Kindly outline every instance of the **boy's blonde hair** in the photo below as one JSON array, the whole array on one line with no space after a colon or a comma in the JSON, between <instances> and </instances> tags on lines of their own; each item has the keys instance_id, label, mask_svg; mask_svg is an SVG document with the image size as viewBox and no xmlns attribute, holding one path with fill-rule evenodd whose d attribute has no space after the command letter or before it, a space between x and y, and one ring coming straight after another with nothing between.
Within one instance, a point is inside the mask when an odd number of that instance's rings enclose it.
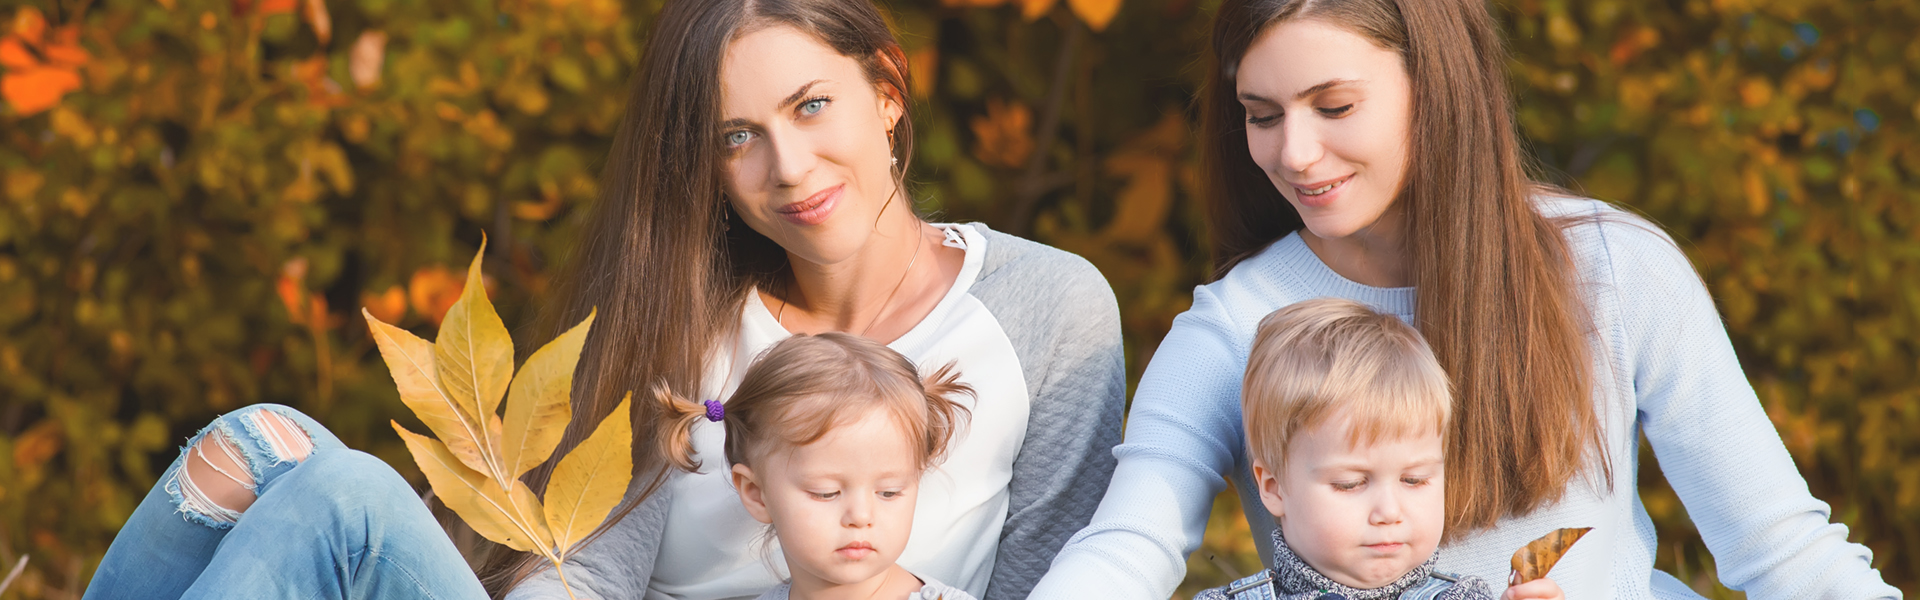
<instances>
[{"instance_id":1,"label":"boy's blonde hair","mask_svg":"<svg viewBox=\"0 0 1920 600\"><path fill-rule=\"evenodd\" d=\"M1449 379L1418 331L1400 320L1348 299L1322 298L1292 304L1263 317L1254 336L1241 396L1248 454L1276 472L1283 472L1288 444L1300 432L1342 415L1349 419L1348 443L1361 445L1433 432L1445 437L1452 401Z\"/></svg>"}]
</instances>

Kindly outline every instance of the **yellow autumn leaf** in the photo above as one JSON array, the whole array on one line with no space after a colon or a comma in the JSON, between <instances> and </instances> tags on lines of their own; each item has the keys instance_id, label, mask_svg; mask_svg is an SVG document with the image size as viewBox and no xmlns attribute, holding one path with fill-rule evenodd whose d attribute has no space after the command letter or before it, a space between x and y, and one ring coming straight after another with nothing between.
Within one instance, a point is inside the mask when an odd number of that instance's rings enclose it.
<instances>
[{"instance_id":1,"label":"yellow autumn leaf","mask_svg":"<svg viewBox=\"0 0 1920 600\"><path fill-rule=\"evenodd\" d=\"M434 345L434 361L443 387L466 412L475 417L478 428L476 442L483 452L496 460L499 456L501 424L496 414L513 374L513 349L509 333L489 300L483 287L481 265L486 245L484 239L470 266L461 297L447 312ZM492 461L488 474L497 480L506 480L504 465Z\"/></svg>"},{"instance_id":2,"label":"yellow autumn leaf","mask_svg":"<svg viewBox=\"0 0 1920 600\"><path fill-rule=\"evenodd\" d=\"M350 78L357 88L364 90L373 88L379 83L384 60L384 47L388 39L387 34L380 30L368 30L363 32L356 38L349 51L349 72Z\"/></svg>"},{"instance_id":3,"label":"yellow autumn leaf","mask_svg":"<svg viewBox=\"0 0 1920 600\"><path fill-rule=\"evenodd\" d=\"M363 308L363 312L377 346L394 379L403 403L443 442L452 455L469 468L483 472L490 471L480 443L482 421L460 404L440 384L434 361L434 346L404 330L384 323Z\"/></svg>"},{"instance_id":4,"label":"yellow autumn leaf","mask_svg":"<svg viewBox=\"0 0 1920 600\"><path fill-rule=\"evenodd\" d=\"M502 461L508 477L516 478L549 458L559 443L570 420L570 405L573 376L583 345L597 312L535 352L515 375L508 394L505 410L502 451Z\"/></svg>"},{"instance_id":5,"label":"yellow autumn leaf","mask_svg":"<svg viewBox=\"0 0 1920 600\"><path fill-rule=\"evenodd\" d=\"M1580 528L1564 528L1553 531L1531 542L1515 552L1510 560L1515 584L1524 583L1546 577L1555 564L1568 552L1574 543L1592 529L1590 526Z\"/></svg>"},{"instance_id":6,"label":"yellow autumn leaf","mask_svg":"<svg viewBox=\"0 0 1920 600\"><path fill-rule=\"evenodd\" d=\"M1020 0L1022 18L1027 21L1033 21L1045 15L1057 2L1057 0Z\"/></svg>"},{"instance_id":7,"label":"yellow autumn leaf","mask_svg":"<svg viewBox=\"0 0 1920 600\"><path fill-rule=\"evenodd\" d=\"M325 46L330 42L332 29L330 13L324 0L305 0L302 13L311 26L316 37L321 45Z\"/></svg>"},{"instance_id":8,"label":"yellow autumn leaf","mask_svg":"<svg viewBox=\"0 0 1920 600\"><path fill-rule=\"evenodd\" d=\"M1068 0L1068 4L1072 12L1096 32L1103 31L1117 14L1121 4L1121 0Z\"/></svg>"},{"instance_id":9,"label":"yellow autumn leaf","mask_svg":"<svg viewBox=\"0 0 1920 600\"><path fill-rule=\"evenodd\" d=\"M990 99L986 104L987 114L972 118L971 127L977 141L973 154L984 163L1009 168L1019 168L1025 164L1034 149L1034 143L1031 136L1032 112L1027 106L1017 101L1006 102L999 99Z\"/></svg>"},{"instance_id":10,"label":"yellow autumn leaf","mask_svg":"<svg viewBox=\"0 0 1920 600\"><path fill-rule=\"evenodd\" d=\"M556 554L564 558L574 545L592 532L620 502L632 477L632 426L629 414L631 396L630 392L584 442L571 451L555 468L547 493L545 505L546 516L555 540Z\"/></svg>"},{"instance_id":11,"label":"yellow autumn leaf","mask_svg":"<svg viewBox=\"0 0 1920 600\"><path fill-rule=\"evenodd\" d=\"M1189 134L1186 118L1178 113L1168 113L1152 128L1129 141L1124 147L1107 158L1103 166L1108 174L1127 178L1128 182L1116 198L1115 216L1099 234L1109 243L1132 244L1147 244L1160 235L1173 206L1175 170Z\"/></svg>"},{"instance_id":12,"label":"yellow autumn leaf","mask_svg":"<svg viewBox=\"0 0 1920 600\"><path fill-rule=\"evenodd\" d=\"M1127 175L1128 182L1117 197L1115 203L1118 208L1113 219L1102 232L1103 237L1115 242L1145 243L1153 238L1163 226L1172 204L1172 165L1169 160L1161 157L1123 154L1110 157L1105 165L1109 173Z\"/></svg>"},{"instance_id":13,"label":"yellow autumn leaf","mask_svg":"<svg viewBox=\"0 0 1920 600\"><path fill-rule=\"evenodd\" d=\"M465 467L440 442L411 432L395 422L391 424L402 438L437 496L465 522L484 537L518 551L550 555L551 533L543 520L532 517L540 512L538 502L524 483L514 479L511 493L503 489L481 472Z\"/></svg>"}]
</instances>

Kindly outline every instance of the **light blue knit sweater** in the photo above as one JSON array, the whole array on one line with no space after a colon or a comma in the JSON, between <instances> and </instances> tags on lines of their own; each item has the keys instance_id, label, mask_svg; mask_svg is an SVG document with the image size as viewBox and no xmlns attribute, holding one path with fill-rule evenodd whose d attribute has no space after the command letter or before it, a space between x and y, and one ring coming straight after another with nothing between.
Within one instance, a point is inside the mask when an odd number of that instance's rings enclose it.
<instances>
[{"instance_id":1,"label":"light blue knit sweater","mask_svg":"<svg viewBox=\"0 0 1920 600\"><path fill-rule=\"evenodd\" d=\"M1829 506L1813 497L1745 378L1712 300L1684 255L1656 228L1599 201L1556 199L1541 203L1547 214L1596 217L1566 230L1594 320L1595 400L1610 454L1614 486L1576 480L1562 502L1463 539L1442 552L1441 570L1479 576L1500 589L1506 580L1512 551L1555 527L1595 527L1550 574L1572 598L1693 598L1692 592L1652 566L1657 548L1654 528L1637 494L1639 433L1645 432L1662 468L1715 557L1721 582L1754 598L1899 598L1902 593L1882 582L1867 548L1846 541L1847 527L1831 523ZM1199 546L1214 496L1233 477L1264 555L1273 522L1251 490L1239 402L1240 386L1253 332L1262 316L1291 303L1326 295L1357 300L1406 319L1412 316L1415 290L1372 288L1344 279L1325 266L1296 233L1238 265L1223 279L1195 289L1193 307L1178 317L1138 385L1113 481L1090 525L1071 539L1031 597L1037 599L1166 599L1184 576L1186 557Z\"/></svg>"}]
</instances>

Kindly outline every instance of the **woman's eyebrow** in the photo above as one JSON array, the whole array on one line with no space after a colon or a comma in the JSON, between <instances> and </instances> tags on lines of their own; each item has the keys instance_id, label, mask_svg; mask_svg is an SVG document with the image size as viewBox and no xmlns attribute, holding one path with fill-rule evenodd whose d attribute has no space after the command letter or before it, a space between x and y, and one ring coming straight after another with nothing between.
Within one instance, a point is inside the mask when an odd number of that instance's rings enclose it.
<instances>
[{"instance_id":1,"label":"woman's eyebrow","mask_svg":"<svg viewBox=\"0 0 1920 600\"><path fill-rule=\"evenodd\" d=\"M793 105L803 99L815 85L829 81L825 79L816 79L800 86L797 90L780 102L777 106L779 108L785 108Z\"/></svg>"},{"instance_id":2,"label":"woman's eyebrow","mask_svg":"<svg viewBox=\"0 0 1920 600\"><path fill-rule=\"evenodd\" d=\"M1339 79L1333 79L1321 83L1308 88L1294 95L1296 100L1303 100L1309 97L1333 88L1353 84L1365 83L1361 80Z\"/></svg>"},{"instance_id":3,"label":"woman's eyebrow","mask_svg":"<svg viewBox=\"0 0 1920 600\"><path fill-rule=\"evenodd\" d=\"M784 109L793 105L806 97L813 87L819 84L828 82L828 79L816 79L802 85L794 92L782 100L776 107ZM726 130L751 126L753 124L749 119L735 118L721 122L721 129Z\"/></svg>"},{"instance_id":4,"label":"woman's eyebrow","mask_svg":"<svg viewBox=\"0 0 1920 600\"><path fill-rule=\"evenodd\" d=\"M1364 83L1364 80L1338 79L1333 79L1312 86L1294 95L1295 100L1303 100L1314 95L1336 87L1347 85ZM1278 104L1274 100L1248 92L1241 92L1237 96L1241 101L1270 104Z\"/></svg>"}]
</instances>

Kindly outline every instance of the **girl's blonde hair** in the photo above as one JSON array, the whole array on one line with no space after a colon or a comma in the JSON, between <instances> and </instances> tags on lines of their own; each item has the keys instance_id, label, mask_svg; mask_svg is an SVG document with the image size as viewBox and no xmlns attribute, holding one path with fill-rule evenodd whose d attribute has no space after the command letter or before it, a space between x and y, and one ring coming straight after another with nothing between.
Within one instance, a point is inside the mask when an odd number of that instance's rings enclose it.
<instances>
[{"instance_id":1,"label":"girl's blonde hair","mask_svg":"<svg viewBox=\"0 0 1920 600\"><path fill-rule=\"evenodd\" d=\"M1242 407L1249 455L1277 472L1283 472L1288 443L1302 431L1339 416L1348 418L1348 443L1359 445L1435 432L1445 437L1452 404L1449 379L1418 331L1396 318L1350 300L1323 298L1297 303L1277 310L1262 319L1255 335L1242 390Z\"/></svg>"},{"instance_id":2,"label":"girl's blonde hair","mask_svg":"<svg viewBox=\"0 0 1920 600\"><path fill-rule=\"evenodd\" d=\"M859 336L832 332L814 335L798 334L775 344L756 357L735 393L724 403L725 454L729 464L746 464L774 448L801 446L820 440L835 426L849 424L877 409L892 416L918 452L915 463L923 470L938 462L970 412L951 398L975 394L971 387L958 381L959 374L951 362L922 379L912 361L881 344ZM679 468L691 471L699 468L690 439L691 426L709 415L709 406L676 395L658 385L653 393L671 422L666 434L659 437L660 452Z\"/></svg>"}]
</instances>

